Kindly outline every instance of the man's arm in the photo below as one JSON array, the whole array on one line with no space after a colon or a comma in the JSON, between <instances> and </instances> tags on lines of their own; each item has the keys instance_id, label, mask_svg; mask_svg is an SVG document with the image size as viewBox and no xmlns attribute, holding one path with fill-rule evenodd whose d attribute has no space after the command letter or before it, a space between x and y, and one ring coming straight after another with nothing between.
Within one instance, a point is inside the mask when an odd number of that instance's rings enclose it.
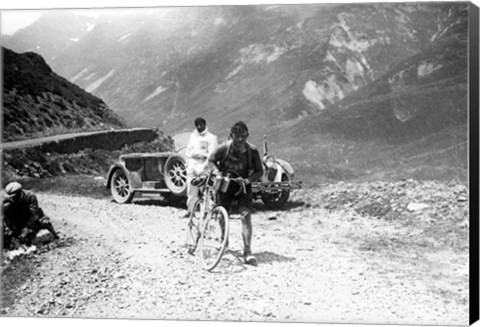
<instances>
[{"instance_id":1,"label":"man's arm","mask_svg":"<svg viewBox=\"0 0 480 327\"><path fill-rule=\"evenodd\" d=\"M247 184L255 181L261 178L263 174L263 167L262 163L258 149L255 147L251 149L252 153L253 172L251 173L247 179L248 180Z\"/></svg>"},{"instance_id":2,"label":"man's arm","mask_svg":"<svg viewBox=\"0 0 480 327\"><path fill-rule=\"evenodd\" d=\"M217 136L216 136L212 134L209 136L211 136L209 142L208 151L208 155L210 155L217 149L218 145L218 143Z\"/></svg>"},{"instance_id":3,"label":"man's arm","mask_svg":"<svg viewBox=\"0 0 480 327\"><path fill-rule=\"evenodd\" d=\"M187 158L192 159L205 160L207 159L209 154L208 150L210 149L210 139L205 139L208 143L208 148L203 148L199 145L204 142L205 142L205 140L200 137L194 132L193 132L190 138L187 148L186 154Z\"/></svg>"},{"instance_id":4,"label":"man's arm","mask_svg":"<svg viewBox=\"0 0 480 327\"><path fill-rule=\"evenodd\" d=\"M4 220L3 218L4 230L4 231L8 231L12 234L18 235L20 231L18 229L15 225L11 220L12 213L11 212L12 203L8 199L3 201L2 206Z\"/></svg>"},{"instance_id":5,"label":"man's arm","mask_svg":"<svg viewBox=\"0 0 480 327\"><path fill-rule=\"evenodd\" d=\"M6 236L10 236L14 234L13 233L11 229L9 228L5 222L3 222L3 232Z\"/></svg>"},{"instance_id":6,"label":"man's arm","mask_svg":"<svg viewBox=\"0 0 480 327\"><path fill-rule=\"evenodd\" d=\"M30 215L28 222L26 227L30 228L34 228L35 223L38 219L42 218L42 213L39 207L37 197L32 193L31 193L27 195L27 199Z\"/></svg>"},{"instance_id":7,"label":"man's arm","mask_svg":"<svg viewBox=\"0 0 480 327\"><path fill-rule=\"evenodd\" d=\"M225 144L223 144L219 146L209 155L208 160L208 161L212 163L218 168L220 168L220 163L225 154L226 148Z\"/></svg>"},{"instance_id":8,"label":"man's arm","mask_svg":"<svg viewBox=\"0 0 480 327\"><path fill-rule=\"evenodd\" d=\"M189 138L189 139L186 150L186 157L189 159L193 158L192 157L193 146L193 142L194 134L192 133Z\"/></svg>"}]
</instances>

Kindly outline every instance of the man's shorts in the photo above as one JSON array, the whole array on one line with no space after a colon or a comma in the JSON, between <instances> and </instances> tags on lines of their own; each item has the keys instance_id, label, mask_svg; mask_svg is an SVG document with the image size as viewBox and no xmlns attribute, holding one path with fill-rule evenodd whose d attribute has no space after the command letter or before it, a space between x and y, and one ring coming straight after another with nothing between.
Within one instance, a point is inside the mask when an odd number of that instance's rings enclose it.
<instances>
[{"instance_id":1,"label":"man's shorts","mask_svg":"<svg viewBox=\"0 0 480 327\"><path fill-rule=\"evenodd\" d=\"M234 195L239 191L239 187L231 184L226 193L221 194L221 198L220 203L224 207L229 211L231 210L231 206L233 201L237 201L239 209L246 208L251 212L253 207L253 196L251 184L246 186L246 193L241 193L241 191L238 195Z\"/></svg>"}]
</instances>

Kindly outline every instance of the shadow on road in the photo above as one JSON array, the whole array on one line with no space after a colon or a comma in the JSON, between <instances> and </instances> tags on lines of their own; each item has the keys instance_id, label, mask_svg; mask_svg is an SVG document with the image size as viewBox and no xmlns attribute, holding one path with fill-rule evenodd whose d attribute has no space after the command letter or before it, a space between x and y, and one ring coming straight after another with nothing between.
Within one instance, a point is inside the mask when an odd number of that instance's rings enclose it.
<instances>
[{"instance_id":1,"label":"shadow on road","mask_svg":"<svg viewBox=\"0 0 480 327\"><path fill-rule=\"evenodd\" d=\"M155 206L168 207L172 207L180 209L186 209L186 205L185 201L178 200L174 201L161 198L158 198L154 199L137 199L132 202L136 205Z\"/></svg>"},{"instance_id":2,"label":"shadow on road","mask_svg":"<svg viewBox=\"0 0 480 327\"><path fill-rule=\"evenodd\" d=\"M156 206L167 207L172 207L180 209L186 209L186 200L172 199L163 199L165 198L154 198L148 199L142 198L134 199L133 203L136 205ZM271 208L266 207L261 201L255 201L253 205L254 211L268 212L281 211L289 211L296 208L305 207L309 206L306 202L302 201L291 201L285 204L283 207ZM232 214L238 214L238 206L236 202L232 202Z\"/></svg>"},{"instance_id":3,"label":"shadow on road","mask_svg":"<svg viewBox=\"0 0 480 327\"><path fill-rule=\"evenodd\" d=\"M256 258L257 258L258 264L259 265L267 263L278 262L290 262L296 260L294 259L296 258L283 256L269 251L263 251L265 252L253 253ZM237 250L229 250L229 254L230 253L236 257L237 259L243 263L243 255L241 251Z\"/></svg>"},{"instance_id":4,"label":"shadow on road","mask_svg":"<svg viewBox=\"0 0 480 327\"><path fill-rule=\"evenodd\" d=\"M258 211L266 212L279 211L289 211L296 208L305 207L309 205L306 202L302 201L290 201L286 203L286 204L282 206L272 207L268 207L264 205L262 201L255 201L253 207L255 211Z\"/></svg>"},{"instance_id":5,"label":"shadow on road","mask_svg":"<svg viewBox=\"0 0 480 327\"><path fill-rule=\"evenodd\" d=\"M53 243L46 244L37 248L33 253L19 254L9 260L5 260L1 267L2 271L1 270L0 295L0 316L6 313L7 308L15 304L20 300L25 300L25 290L30 289L25 286L28 281L36 281L35 275L42 264L42 259L41 254L50 251L55 248L69 247L76 241L70 237L65 239L61 239ZM31 288L37 291L43 285L38 285L32 284ZM5 254L9 253L11 254L15 252L19 253L19 249L11 251L4 251Z\"/></svg>"},{"instance_id":6,"label":"shadow on road","mask_svg":"<svg viewBox=\"0 0 480 327\"><path fill-rule=\"evenodd\" d=\"M7 267L3 268L1 285L2 287L2 298L1 309L4 309L14 304L20 298L17 292L24 283L31 279L31 277L35 271L35 263L30 260L33 256L29 254L28 258L15 258Z\"/></svg>"},{"instance_id":7,"label":"shadow on road","mask_svg":"<svg viewBox=\"0 0 480 327\"><path fill-rule=\"evenodd\" d=\"M258 253L254 253L258 261L259 265L263 263L282 262L290 262L295 260L295 258L293 257L289 257L281 255L268 251Z\"/></svg>"}]
</instances>

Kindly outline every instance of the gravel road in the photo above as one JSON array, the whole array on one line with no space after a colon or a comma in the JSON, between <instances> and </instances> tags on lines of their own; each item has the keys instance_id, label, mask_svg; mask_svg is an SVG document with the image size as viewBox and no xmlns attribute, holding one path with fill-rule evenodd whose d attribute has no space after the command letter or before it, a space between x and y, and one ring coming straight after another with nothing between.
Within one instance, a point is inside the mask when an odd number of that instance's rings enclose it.
<instances>
[{"instance_id":1,"label":"gravel road","mask_svg":"<svg viewBox=\"0 0 480 327\"><path fill-rule=\"evenodd\" d=\"M468 325L468 212L468 190L460 185L412 182L401 184L332 185L323 189L294 191L286 210L268 211L260 203L256 203L253 219L253 251L260 263L257 267L242 264L241 222L236 214L232 216L230 249L215 270L209 274L201 269L198 257L187 254L184 246L186 220L179 218L184 212L184 208L172 206L160 198L136 198L133 204L121 205L106 200L39 193L39 202L61 234L62 239L59 243L39 248L33 253L9 261L5 270L5 289L1 315L12 316L179 319L198 320L392 324ZM387 210L382 212L380 205L388 205Z\"/></svg>"}]
</instances>

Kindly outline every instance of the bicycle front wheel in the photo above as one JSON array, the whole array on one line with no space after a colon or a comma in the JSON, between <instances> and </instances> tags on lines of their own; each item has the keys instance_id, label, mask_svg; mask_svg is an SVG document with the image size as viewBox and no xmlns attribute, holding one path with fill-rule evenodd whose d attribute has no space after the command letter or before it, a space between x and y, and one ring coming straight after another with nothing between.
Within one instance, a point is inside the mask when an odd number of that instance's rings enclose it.
<instances>
[{"instance_id":1,"label":"bicycle front wheel","mask_svg":"<svg viewBox=\"0 0 480 327\"><path fill-rule=\"evenodd\" d=\"M228 213L224 207L218 206L212 210L210 215L208 215L204 222L203 231L200 244L202 266L205 270L210 271L216 267L220 261L226 248L229 232L229 217Z\"/></svg>"},{"instance_id":2,"label":"bicycle front wheel","mask_svg":"<svg viewBox=\"0 0 480 327\"><path fill-rule=\"evenodd\" d=\"M188 249L188 253L193 255L198 245L200 239L201 233L201 223L203 215L204 215L204 211L202 207L203 203L199 198L193 205L193 209L190 214L186 230L186 239L185 244Z\"/></svg>"}]
</instances>

